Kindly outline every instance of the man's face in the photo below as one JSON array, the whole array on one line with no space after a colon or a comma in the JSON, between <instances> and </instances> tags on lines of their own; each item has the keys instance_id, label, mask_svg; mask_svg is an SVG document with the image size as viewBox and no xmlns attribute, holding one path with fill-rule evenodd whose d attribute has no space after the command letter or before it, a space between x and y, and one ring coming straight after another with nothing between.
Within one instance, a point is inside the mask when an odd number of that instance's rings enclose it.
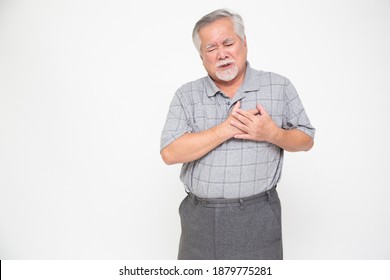
<instances>
[{"instance_id":1,"label":"man's face","mask_svg":"<svg viewBox=\"0 0 390 280\"><path fill-rule=\"evenodd\" d=\"M215 81L221 83L235 81L236 78L240 77L246 68L247 50L246 40L242 41L239 36L235 33L233 24L230 18L222 18L204 27L199 30L199 37L201 41L201 45L200 54L205 68L208 73L213 79Z\"/></svg>"}]
</instances>

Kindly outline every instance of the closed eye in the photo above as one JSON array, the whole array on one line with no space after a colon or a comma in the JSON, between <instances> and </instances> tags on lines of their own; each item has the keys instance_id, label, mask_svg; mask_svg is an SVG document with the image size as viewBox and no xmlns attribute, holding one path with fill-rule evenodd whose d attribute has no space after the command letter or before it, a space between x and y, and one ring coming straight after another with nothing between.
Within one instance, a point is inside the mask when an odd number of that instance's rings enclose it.
<instances>
[{"instance_id":1,"label":"closed eye","mask_svg":"<svg viewBox=\"0 0 390 280\"><path fill-rule=\"evenodd\" d=\"M231 46L235 44L235 41L229 39L224 41L224 46Z\"/></svg>"},{"instance_id":2,"label":"closed eye","mask_svg":"<svg viewBox=\"0 0 390 280\"><path fill-rule=\"evenodd\" d=\"M217 47L214 47L206 49L206 52L211 52L217 49L215 48Z\"/></svg>"}]
</instances>

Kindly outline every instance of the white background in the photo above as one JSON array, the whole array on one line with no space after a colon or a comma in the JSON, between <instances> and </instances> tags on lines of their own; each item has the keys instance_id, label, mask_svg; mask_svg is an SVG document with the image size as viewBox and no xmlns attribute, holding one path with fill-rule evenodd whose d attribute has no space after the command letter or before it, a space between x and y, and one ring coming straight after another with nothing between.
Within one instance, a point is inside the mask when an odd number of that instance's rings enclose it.
<instances>
[{"instance_id":1,"label":"white background","mask_svg":"<svg viewBox=\"0 0 390 280\"><path fill-rule=\"evenodd\" d=\"M245 20L249 50L248 58L253 68L276 72L288 77L297 89L312 123L317 129L315 148L308 153L286 153L282 182L278 186L283 212L284 255L286 259L390 259L390 188L389 178L390 134L388 130L390 93L390 2L385 0L349 1L186 1L62 0L54 1L1 0L0 5L0 259L176 259L180 231L178 205L185 194L179 176L180 166L164 166L159 154L160 135L172 96L179 85L206 75L191 39L192 27L200 17L217 8L229 8L241 14Z\"/></svg>"}]
</instances>

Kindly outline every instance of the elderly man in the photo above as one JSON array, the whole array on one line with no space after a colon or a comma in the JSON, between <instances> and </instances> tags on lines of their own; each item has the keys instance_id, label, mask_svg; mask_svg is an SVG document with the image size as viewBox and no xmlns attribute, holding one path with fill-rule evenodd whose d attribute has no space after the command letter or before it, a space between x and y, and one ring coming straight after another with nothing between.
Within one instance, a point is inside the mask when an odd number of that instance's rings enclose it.
<instances>
[{"instance_id":1,"label":"elderly man","mask_svg":"<svg viewBox=\"0 0 390 280\"><path fill-rule=\"evenodd\" d=\"M276 187L281 175L284 151L308 151L312 147L315 130L311 125L296 91L289 79L274 73L259 71L251 68L247 59L247 44L243 22L240 16L225 10L217 10L206 15L196 23L193 32L193 40L208 76L186 84L179 88L173 98L161 138L161 156L166 164L183 163L180 177L188 194L179 207L182 230L179 247L178 259L282 259L281 209Z\"/></svg>"}]
</instances>

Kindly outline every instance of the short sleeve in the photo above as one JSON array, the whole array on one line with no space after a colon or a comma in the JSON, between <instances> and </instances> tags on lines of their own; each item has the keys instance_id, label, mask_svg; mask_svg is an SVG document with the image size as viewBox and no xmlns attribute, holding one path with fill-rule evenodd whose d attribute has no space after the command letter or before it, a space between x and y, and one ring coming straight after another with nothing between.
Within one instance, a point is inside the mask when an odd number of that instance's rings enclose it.
<instances>
[{"instance_id":1,"label":"short sleeve","mask_svg":"<svg viewBox=\"0 0 390 280\"><path fill-rule=\"evenodd\" d=\"M315 128L312 126L301 101L293 84L287 79L287 83L285 87L284 94L284 106L283 121L282 128L289 130L290 129L298 129L305 133L314 139L315 132Z\"/></svg>"},{"instance_id":2,"label":"short sleeve","mask_svg":"<svg viewBox=\"0 0 390 280\"><path fill-rule=\"evenodd\" d=\"M160 151L163 149L175 140L184 134L188 132L193 132L189 122L188 114L184 105L182 101L182 93L179 88L175 94L171 102L164 127L162 132L160 144Z\"/></svg>"}]
</instances>

